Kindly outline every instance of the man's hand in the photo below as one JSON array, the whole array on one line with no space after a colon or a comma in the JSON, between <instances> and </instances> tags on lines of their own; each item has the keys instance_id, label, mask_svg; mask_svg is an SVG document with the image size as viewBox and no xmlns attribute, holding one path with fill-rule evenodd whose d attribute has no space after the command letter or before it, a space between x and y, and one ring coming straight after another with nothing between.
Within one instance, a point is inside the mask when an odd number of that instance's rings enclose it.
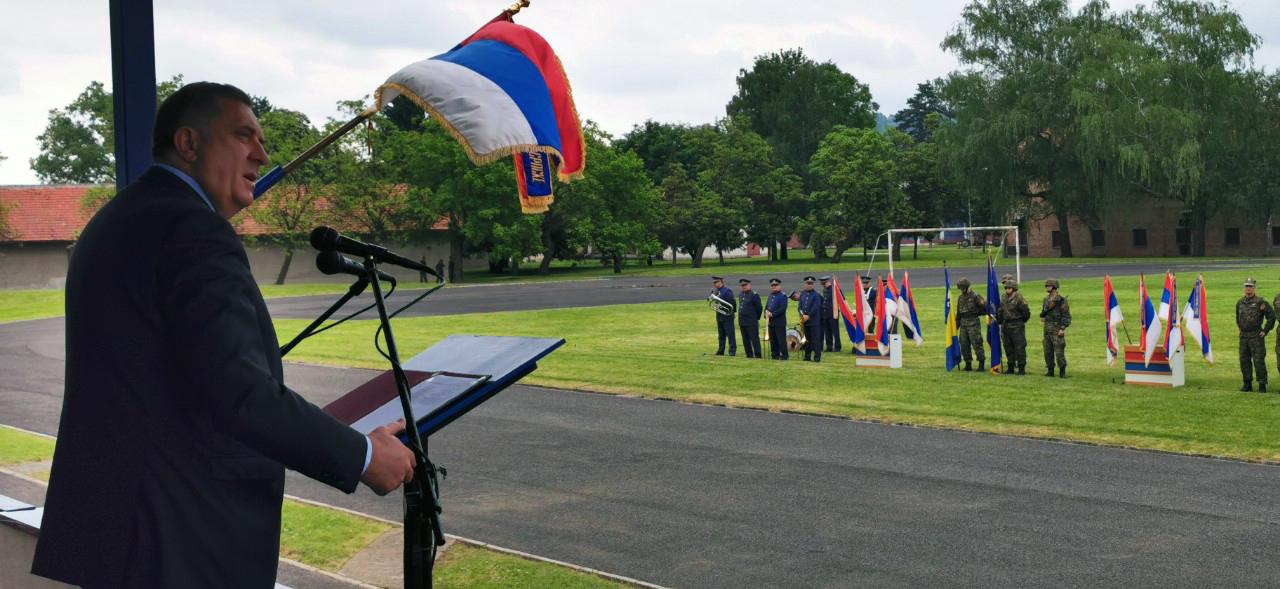
<instances>
[{"instance_id":1,"label":"man's hand","mask_svg":"<svg viewBox=\"0 0 1280 589\"><path fill-rule=\"evenodd\" d=\"M396 436L406 428L404 418L377 428L368 435L373 451L370 463L361 480L380 496L385 495L398 488L401 484L409 482L413 479L415 461L412 451L401 442Z\"/></svg>"}]
</instances>

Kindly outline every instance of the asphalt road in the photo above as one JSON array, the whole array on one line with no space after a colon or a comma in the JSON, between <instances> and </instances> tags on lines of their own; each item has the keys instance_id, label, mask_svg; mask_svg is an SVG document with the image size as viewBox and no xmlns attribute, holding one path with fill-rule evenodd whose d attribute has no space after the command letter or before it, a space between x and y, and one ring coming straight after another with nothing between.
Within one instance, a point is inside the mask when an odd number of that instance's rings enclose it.
<instances>
[{"instance_id":1,"label":"asphalt road","mask_svg":"<svg viewBox=\"0 0 1280 589\"><path fill-rule=\"evenodd\" d=\"M706 267L706 276L622 277L581 281L535 282L504 285L469 285L447 286L404 312L403 316L419 316L676 301L702 300L711 290L711 275L729 271L713 265ZM1139 263L1127 264L1023 265L1022 280L1028 284L1048 278L1081 278L1107 275L1160 274L1169 269L1179 272L1192 272L1241 268L1274 263L1239 261L1213 262L1203 261L1177 265ZM320 315L339 295L333 294L268 300L269 309L274 317L311 319ZM800 289L805 272L797 273L761 273L747 276L759 292L768 292L768 279L776 276L784 282L784 289ZM908 270L914 288L943 286L943 273L939 268ZM952 269L952 281L966 275L976 284L985 284L985 268ZM350 311L372 303L371 295L366 293L344 307ZM420 291L405 290L393 297L394 307L409 301ZM738 275L726 274L730 287L736 292ZM853 278L850 272L838 276L848 282ZM376 318L376 313L370 312L365 318ZM418 285L406 284L406 289Z\"/></svg>"},{"instance_id":2,"label":"asphalt road","mask_svg":"<svg viewBox=\"0 0 1280 589\"><path fill-rule=\"evenodd\" d=\"M713 407L516 386L430 439L430 455L451 472L444 483L445 527L452 533L673 587L1099 587L1267 587L1280 580L1280 467L1126 450ZM56 434L62 379L61 319L0 325L0 422ZM375 374L369 371L288 365L287 382L321 405ZM348 496L291 473L288 492L392 519L400 518L399 497L378 497L364 489Z\"/></svg>"}]
</instances>

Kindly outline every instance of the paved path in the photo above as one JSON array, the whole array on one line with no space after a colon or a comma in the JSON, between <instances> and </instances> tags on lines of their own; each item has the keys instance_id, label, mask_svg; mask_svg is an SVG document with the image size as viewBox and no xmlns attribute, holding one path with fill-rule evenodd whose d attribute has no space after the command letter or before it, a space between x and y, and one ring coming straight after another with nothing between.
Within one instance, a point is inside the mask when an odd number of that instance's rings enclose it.
<instances>
[{"instance_id":1,"label":"paved path","mask_svg":"<svg viewBox=\"0 0 1280 589\"><path fill-rule=\"evenodd\" d=\"M712 265L707 267L705 276L627 277L578 281L538 282L504 285L465 285L443 288L405 312L404 316L416 316L659 302L701 300L710 292L710 275L723 272L736 293L738 275ZM1051 277L1062 278L1100 277L1104 275L1159 274L1170 268L1179 272L1237 269L1265 263L1275 267L1274 262L1227 261L1223 262L1204 261L1170 266L1166 263L1106 264L1023 265L1023 281L1029 283ZM272 315L279 318L315 318L340 296L338 294L272 299L267 302ZM775 273L758 270L749 277L759 292L768 292L767 279L775 276L783 280L785 289L799 289L807 272ZM941 287L944 281L941 268L909 270L913 287ZM985 284L985 268L953 269L952 280L967 275L973 282ZM349 311L373 302L367 293L345 307ZM417 293L407 290L393 297L402 304L411 300ZM852 281L852 272L841 272L840 278ZM371 312L365 317L374 319L377 314Z\"/></svg>"},{"instance_id":2,"label":"paved path","mask_svg":"<svg viewBox=\"0 0 1280 589\"><path fill-rule=\"evenodd\" d=\"M451 469L444 486L447 532L674 587L908 587L931 586L1016 587L1135 587L1274 586L1280 577L1280 468L1200 458L675 403L516 386L430 439L432 458ZM55 434L62 379L60 319L0 325L0 422ZM321 405L374 374L369 371L288 365L286 381ZM393 519L401 514L399 497L378 498L365 489L348 496L291 473L287 492Z\"/></svg>"}]
</instances>

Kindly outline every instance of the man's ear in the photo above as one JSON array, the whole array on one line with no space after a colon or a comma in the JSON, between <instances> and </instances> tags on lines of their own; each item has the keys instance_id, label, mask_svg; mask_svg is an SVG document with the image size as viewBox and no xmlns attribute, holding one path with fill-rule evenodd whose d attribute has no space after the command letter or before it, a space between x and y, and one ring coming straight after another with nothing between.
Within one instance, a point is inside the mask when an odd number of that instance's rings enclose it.
<instances>
[{"instance_id":1,"label":"man's ear","mask_svg":"<svg viewBox=\"0 0 1280 589\"><path fill-rule=\"evenodd\" d=\"M174 135L174 151L180 159L189 163L194 162L197 158L200 137L198 132L195 128L183 126L179 128Z\"/></svg>"}]
</instances>

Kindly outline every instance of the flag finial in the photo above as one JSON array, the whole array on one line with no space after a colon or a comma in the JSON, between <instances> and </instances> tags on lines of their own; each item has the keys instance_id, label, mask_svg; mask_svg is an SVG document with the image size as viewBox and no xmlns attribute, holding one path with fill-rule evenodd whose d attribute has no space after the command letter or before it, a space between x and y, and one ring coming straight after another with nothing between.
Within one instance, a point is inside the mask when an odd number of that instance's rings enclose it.
<instances>
[{"instance_id":1,"label":"flag finial","mask_svg":"<svg viewBox=\"0 0 1280 589\"><path fill-rule=\"evenodd\" d=\"M518 0L510 6L506 11L509 16L513 16L518 13L524 8L530 6L530 0Z\"/></svg>"}]
</instances>

